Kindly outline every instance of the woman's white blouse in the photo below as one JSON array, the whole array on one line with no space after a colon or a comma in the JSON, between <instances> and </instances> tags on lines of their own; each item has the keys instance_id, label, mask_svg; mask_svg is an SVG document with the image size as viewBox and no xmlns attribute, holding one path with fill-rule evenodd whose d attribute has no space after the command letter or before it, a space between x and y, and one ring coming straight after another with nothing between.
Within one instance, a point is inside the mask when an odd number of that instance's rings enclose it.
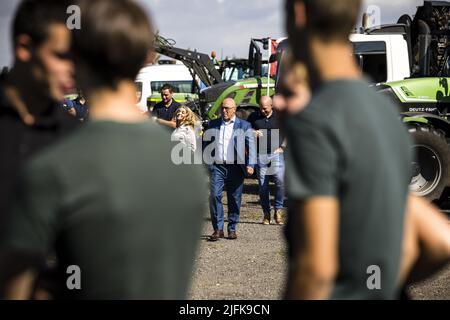
<instances>
[{"instance_id":1,"label":"woman's white blouse","mask_svg":"<svg viewBox=\"0 0 450 320\"><path fill-rule=\"evenodd\" d=\"M189 126L185 126L183 125L177 128L176 128L172 134L171 140L174 141L178 141L183 144L187 147L193 152L196 150L196 136L194 130L194 129Z\"/></svg>"}]
</instances>

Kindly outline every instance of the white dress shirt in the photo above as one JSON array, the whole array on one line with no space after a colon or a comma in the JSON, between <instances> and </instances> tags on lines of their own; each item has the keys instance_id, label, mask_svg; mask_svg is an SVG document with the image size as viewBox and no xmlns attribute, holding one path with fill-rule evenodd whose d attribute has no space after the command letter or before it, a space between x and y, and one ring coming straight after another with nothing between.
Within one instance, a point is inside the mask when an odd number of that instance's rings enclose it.
<instances>
[{"instance_id":1,"label":"white dress shirt","mask_svg":"<svg viewBox=\"0 0 450 320\"><path fill-rule=\"evenodd\" d=\"M216 163L221 164L228 163L226 162L233 163L234 161L234 141L232 141L233 137L233 132L236 115L230 121L226 122L222 120L222 125L221 123L220 129L217 146L215 160Z\"/></svg>"}]
</instances>

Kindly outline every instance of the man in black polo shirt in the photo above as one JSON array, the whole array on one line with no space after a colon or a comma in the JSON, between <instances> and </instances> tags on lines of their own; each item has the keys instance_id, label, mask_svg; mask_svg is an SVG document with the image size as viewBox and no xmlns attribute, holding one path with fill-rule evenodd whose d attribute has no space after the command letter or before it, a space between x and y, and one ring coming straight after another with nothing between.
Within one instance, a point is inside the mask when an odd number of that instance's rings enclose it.
<instances>
[{"instance_id":1,"label":"man in black polo shirt","mask_svg":"<svg viewBox=\"0 0 450 320\"><path fill-rule=\"evenodd\" d=\"M153 109L152 113L152 117L154 117L157 123L171 128L176 128L176 123L174 120L175 112L181 105L173 99L173 88L170 84L165 84L161 89L161 93L162 101L156 104Z\"/></svg>"},{"instance_id":2,"label":"man in black polo shirt","mask_svg":"<svg viewBox=\"0 0 450 320\"><path fill-rule=\"evenodd\" d=\"M250 123L252 127L254 127L255 121L258 120L263 117L260 110L258 110L250 114L248 118L247 117L247 122L249 122Z\"/></svg>"},{"instance_id":3,"label":"man in black polo shirt","mask_svg":"<svg viewBox=\"0 0 450 320\"><path fill-rule=\"evenodd\" d=\"M278 115L272 106L272 98L265 96L260 99L260 112L261 116L253 122L253 127L256 131L258 146L258 173L260 202L262 206L264 215L263 224L270 225L270 199L269 181L273 178L275 185L275 195L274 218L276 224L283 224L282 218L280 212L283 208L284 196L284 172L283 139L280 130Z\"/></svg>"}]
</instances>

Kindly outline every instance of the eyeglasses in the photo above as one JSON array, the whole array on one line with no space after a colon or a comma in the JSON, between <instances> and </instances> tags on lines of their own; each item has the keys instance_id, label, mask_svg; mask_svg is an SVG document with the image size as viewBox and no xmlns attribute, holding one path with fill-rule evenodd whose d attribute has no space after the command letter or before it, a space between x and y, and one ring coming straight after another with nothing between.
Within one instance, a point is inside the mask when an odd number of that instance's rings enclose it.
<instances>
[{"instance_id":1,"label":"eyeglasses","mask_svg":"<svg viewBox=\"0 0 450 320\"><path fill-rule=\"evenodd\" d=\"M228 111L229 110L234 109L234 107L226 107L222 106L221 109L224 110Z\"/></svg>"}]
</instances>

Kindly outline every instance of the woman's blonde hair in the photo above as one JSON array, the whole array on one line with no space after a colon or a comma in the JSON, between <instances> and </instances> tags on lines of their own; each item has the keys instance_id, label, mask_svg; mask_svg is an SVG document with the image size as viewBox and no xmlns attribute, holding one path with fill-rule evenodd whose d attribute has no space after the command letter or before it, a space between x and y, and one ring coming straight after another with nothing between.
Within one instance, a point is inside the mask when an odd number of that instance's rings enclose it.
<instances>
[{"instance_id":1,"label":"woman's blonde hair","mask_svg":"<svg viewBox=\"0 0 450 320\"><path fill-rule=\"evenodd\" d=\"M177 114L178 110L183 109L186 111L186 118L179 124L182 125L189 126L193 128L195 127L199 120L198 119L194 112L188 107L184 105L181 105L177 110L175 114Z\"/></svg>"}]
</instances>

